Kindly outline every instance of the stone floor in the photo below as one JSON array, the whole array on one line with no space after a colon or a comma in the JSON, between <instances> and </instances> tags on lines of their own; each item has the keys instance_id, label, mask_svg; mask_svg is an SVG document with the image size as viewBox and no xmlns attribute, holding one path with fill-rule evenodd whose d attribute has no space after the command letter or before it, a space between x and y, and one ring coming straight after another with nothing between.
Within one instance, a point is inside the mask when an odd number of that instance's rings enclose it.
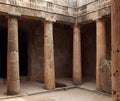
<instances>
[{"instance_id":1,"label":"stone floor","mask_svg":"<svg viewBox=\"0 0 120 101\"><path fill-rule=\"evenodd\" d=\"M112 101L111 97L109 96L107 96L93 92L87 91L88 90L83 90L78 88L74 88L72 89L65 90L50 92L41 94L29 95L24 96L15 98L5 99L0 100L1 101Z\"/></svg>"},{"instance_id":2,"label":"stone floor","mask_svg":"<svg viewBox=\"0 0 120 101\"><path fill-rule=\"evenodd\" d=\"M86 78L83 79L83 83L79 86L78 87L92 91L96 91L96 83L95 79L91 78L84 77Z\"/></svg>"},{"instance_id":3,"label":"stone floor","mask_svg":"<svg viewBox=\"0 0 120 101\"><path fill-rule=\"evenodd\" d=\"M67 86L60 87L60 86L58 87L53 91L52 92L45 89L44 90L44 86L43 83L42 83L35 81L30 81L24 80L26 81L21 81L21 94L16 96L7 96L6 93L6 83L5 81L3 86L3 83L0 87L0 100L3 101L15 101L13 100L20 101L62 101L60 100L67 101L111 101L111 97L110 97L96 93L94 92L96 91L95 86L95 82L89 79L89 80L83 82L83 84L79 86L77 86L77 88L75 88L76 86L72 84L72 79L68 78L61 78L56 80L56 82L59 84L63 84Z\"/></svg>"},{"instance_id":4,"label":"stone floor","mask_svg":"<svg viewBox=\"0 0 120 101\"><path fill-rule=\"evenodd\" d=\"M41 83L37 81L22 80L21 81L21 94L23 95L27 95L28 94L29 95L39 93L46 92L49 90L44 89L44 87L43 83ZM73 86L72 78L57 78L56 81L57 84L63 84L63 86L61 85L56 87L56 90L63 88L63 89L66 88L72 88L76 86L74 84ZM85 80L82 85L78 86L78 87L90 90L94 90L92 91L96 90L95 87L95 82L91 80ZM0 98L3 97L8 97L6 94L6 80L1 81L4 82L0 84Z\"/></svg>"},{"instance_id":5,"label":"stone floor","mask_svg":"<svg viewBox=\"0 0 120 101\"><path fill-rule=\"evenodd\" d=\"M18 96L29 95L40 93L49 92L48 90L44 89L44 84L37 81L22 80L21 81L21 94ZM56 80L57 85L60 84L64 84L65 86L60 85L54 90L57 90L66 88L70 88L73 87L71 88L75 87L72 82L72 79L68 78L60 79L62 78ZM7 91L6 88L7 90L6 85L6 80L3 80L1 84L0 85L0 99L10 97L12 96L7 96L6 91Z\"/></svg>"}]
</instances>

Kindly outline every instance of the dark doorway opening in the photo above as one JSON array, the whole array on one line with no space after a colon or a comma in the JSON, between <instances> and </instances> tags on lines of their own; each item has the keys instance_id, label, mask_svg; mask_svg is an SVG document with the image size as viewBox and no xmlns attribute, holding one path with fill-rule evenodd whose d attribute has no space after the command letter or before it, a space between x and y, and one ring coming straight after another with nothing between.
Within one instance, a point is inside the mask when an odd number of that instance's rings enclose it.
<instances>
[{"instance_id":1,"label":"dark doorway opening","mask_svg":"<svg viewBox=\"0 0 120 101\"><path fill-rule=\"evenodd\" d=\"M1 28L0 31L0 77L5 78L7 77L7 28Z\"/></svg>"},{"instance_id":2,"label":"dark doorway opening","mask_svg":"<svg viewBox=\"0 0 120 101\"><path fill-rule=\"evenodd\" d=\"M96 78L96 24L95 22L91 22L91 23L84 25L83 24L81 36L82 48L81 47L82 51L82 69L83 83L88 82L94 82L95 84Z\"/></svg>"},{"instance_id":3,"label":"dark doorway opening","mask_svg":"<svg viewBox=\"0 0 120 101\"><path fill-rule=\"evenodd\" d=\"M57 82L56 86L58 87L62 87L66 85L72 85L72 60L73 56L72 58L73 48L73 32L72 28L68 25L55 23L54 26L54 52L55 66L55 70L56 82Z\"/></svg>"},{"instance_id":4,"label":"dark doorway opening","mask_svg":"<svg viewBox=\"0 0 120 101\"><path fill-rule=\"evenodd\" d=\"M28 50L28 46L27 42L28 44L27 36L26 32L24 30L20 29L19 30L19 64L20 68L19 66L20 70L20 76L27 76L28 74L28 55L27 54Z\"/></svg>"}]
</instances>

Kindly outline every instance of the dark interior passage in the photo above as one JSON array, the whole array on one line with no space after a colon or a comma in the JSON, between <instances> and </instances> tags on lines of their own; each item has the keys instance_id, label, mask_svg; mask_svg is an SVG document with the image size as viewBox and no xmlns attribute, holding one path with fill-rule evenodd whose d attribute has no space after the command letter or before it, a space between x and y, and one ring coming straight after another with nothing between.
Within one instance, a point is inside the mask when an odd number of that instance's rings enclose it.
<instances>
[{"instance_id":1,"label":"dark interior passage","mask_svg":"<svg viewBox=\"0 0 120 101\"><path fill-rule=\"evenodd\" d=\"M106 36L107 50L107 60L111 61L111 18L109 18L105 20L106 28Z\"/></svg>"},{"instance_id":2,"label":"dark interior passage","mask_svg":"<svg viewBox=\"0 0 120 101\"><path fill-rule=\"evenodd\" d=\"M81 39L82 41L82 49L81 47L82 51L82 69L83 81L85 80L83 79L88 79L90 78L95 80L96 78L96 23L94 22L87 24L82 27Z\"/></svg>"},{"instance_id":3,"label":"dark interior passage","mask_svg":"<svg viewBox=\"0 0 120 101\"><path fill-rule=\"evenodd\" d=\"M5 78L6 78L7 74L7 28L1 28L0 31L0 77Z\"/></svg>"},{"instance_id":4,"label":"dark interior passage","mask_svg":"<svg viewBox=\"0 0 120 101\"><path fill-rule=\"evenodd\" d=\"M27 34L23 29L19 29L19 61L20 71L20 75L23 76L27 76L28 72L28 55L27 54L28 50L28 46L26 45L28 45Z\"/></svg>"},{"instance_id":5,"label":"dark interior passage","mask_svg":"<svg viewBox=\"0 0 120 101\"><path fill-rule=\"evenodd\" d=\"M72 49L73 45L72 46L73 42L73 34L72 27L71 27L67 25L61 24L56 24L58 23L54 24L54 50L55 64L55 68L56 78L71 78L72 76L72 61L73 47Z\"/></svg>"}]
</instances>

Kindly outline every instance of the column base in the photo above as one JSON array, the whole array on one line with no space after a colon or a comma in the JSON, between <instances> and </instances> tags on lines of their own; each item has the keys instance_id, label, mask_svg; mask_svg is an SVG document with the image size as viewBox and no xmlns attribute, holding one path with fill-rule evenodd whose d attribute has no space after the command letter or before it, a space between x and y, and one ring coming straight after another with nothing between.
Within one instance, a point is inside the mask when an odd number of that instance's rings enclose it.
<instances>
[{"instance_id":1,"label":"column base","mask_svg":"<svg viewBox=\"0 0 120 101\"><path fill-rule=\"evenodd\" d=\"M77 80L73 80L73 83L76 85L81 85L82 83L82 81Z\"/></svg>"},{"instance_id":2,"label":"column base","mask_svg":"<svg viewBox=\"0 0 120 101\"><path fill-rule=\"evenodd\" d=\"M18 80L16 81L7 81L7 94L10 95L16 95L20 94L20 83L19 82L21 81Z\"/></svg>"}]
</instances>

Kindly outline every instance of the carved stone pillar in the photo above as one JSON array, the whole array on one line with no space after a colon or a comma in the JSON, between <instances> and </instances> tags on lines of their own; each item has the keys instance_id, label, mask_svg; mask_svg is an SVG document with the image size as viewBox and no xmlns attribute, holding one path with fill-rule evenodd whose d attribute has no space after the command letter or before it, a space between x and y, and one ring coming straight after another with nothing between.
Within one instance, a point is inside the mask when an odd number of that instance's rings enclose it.
<instances>
[{"instance_id":1,"label":"carved stone pillar","mask_svg":"<svg viewBox=\"0 0 120 101\"><path fill-rule=\"evenodd\" d=\"M55 74L54 59L54 51L53 36L53 23L50 21L45 21L44 24L44 74L45 88L51 90L55 88Z\"/></svg>"},{"instance_id":2,"label":"carved stone pillar","mask_svg":"<svg viewBox=\"0 0 120 101\"><path fill-rule=\"evenodd\" d=\"M96 86L97 90L101 90L101 86L100 77L101 73L100 75L100 69L103 63L106 58L106 34L105 27L105 23L103 19L100 19L96 21L96 52L97 50L96 55Z\"/></svg>"},{"instance_id":3,"label":"carved stone pillar","mask_svg":"<svg viewBox=\"0 0 120 101\"><path fill-rule=\"evenodd\" d=\"M111 14L112 16L112 25L111 23L112 27L112 41L111 39L112 43L112 92L113 96L112 94L113 100L111 101L120 101L120 0L112 0L112 10L111 8L112 12Z\"/></svg>"},{"instance_id":4,"label":"carved stone pillar","mask_svg":"<svg viewBox=\"0 0 120 101\"><path fill-rule=\"evenodd\" d=\"M20 86L19 71L19 56L18 41L18 19L16 17L10 16L8 19L8 42L7 57L7 93L11 95L19 94L20 92Z\"/></svg>"},{"instance_id":5,"label":"carved stone pillar","mask_svg":"<svg viewBox=\"0 0 120 101\"><path fill-rule=\"evenodd\" d=\"M79 25L74 25L73 34L73 80L74 84L81 84L82 80L82 74L81 59L81 40L80 29Z\"/></svg>"}]
</instances>

